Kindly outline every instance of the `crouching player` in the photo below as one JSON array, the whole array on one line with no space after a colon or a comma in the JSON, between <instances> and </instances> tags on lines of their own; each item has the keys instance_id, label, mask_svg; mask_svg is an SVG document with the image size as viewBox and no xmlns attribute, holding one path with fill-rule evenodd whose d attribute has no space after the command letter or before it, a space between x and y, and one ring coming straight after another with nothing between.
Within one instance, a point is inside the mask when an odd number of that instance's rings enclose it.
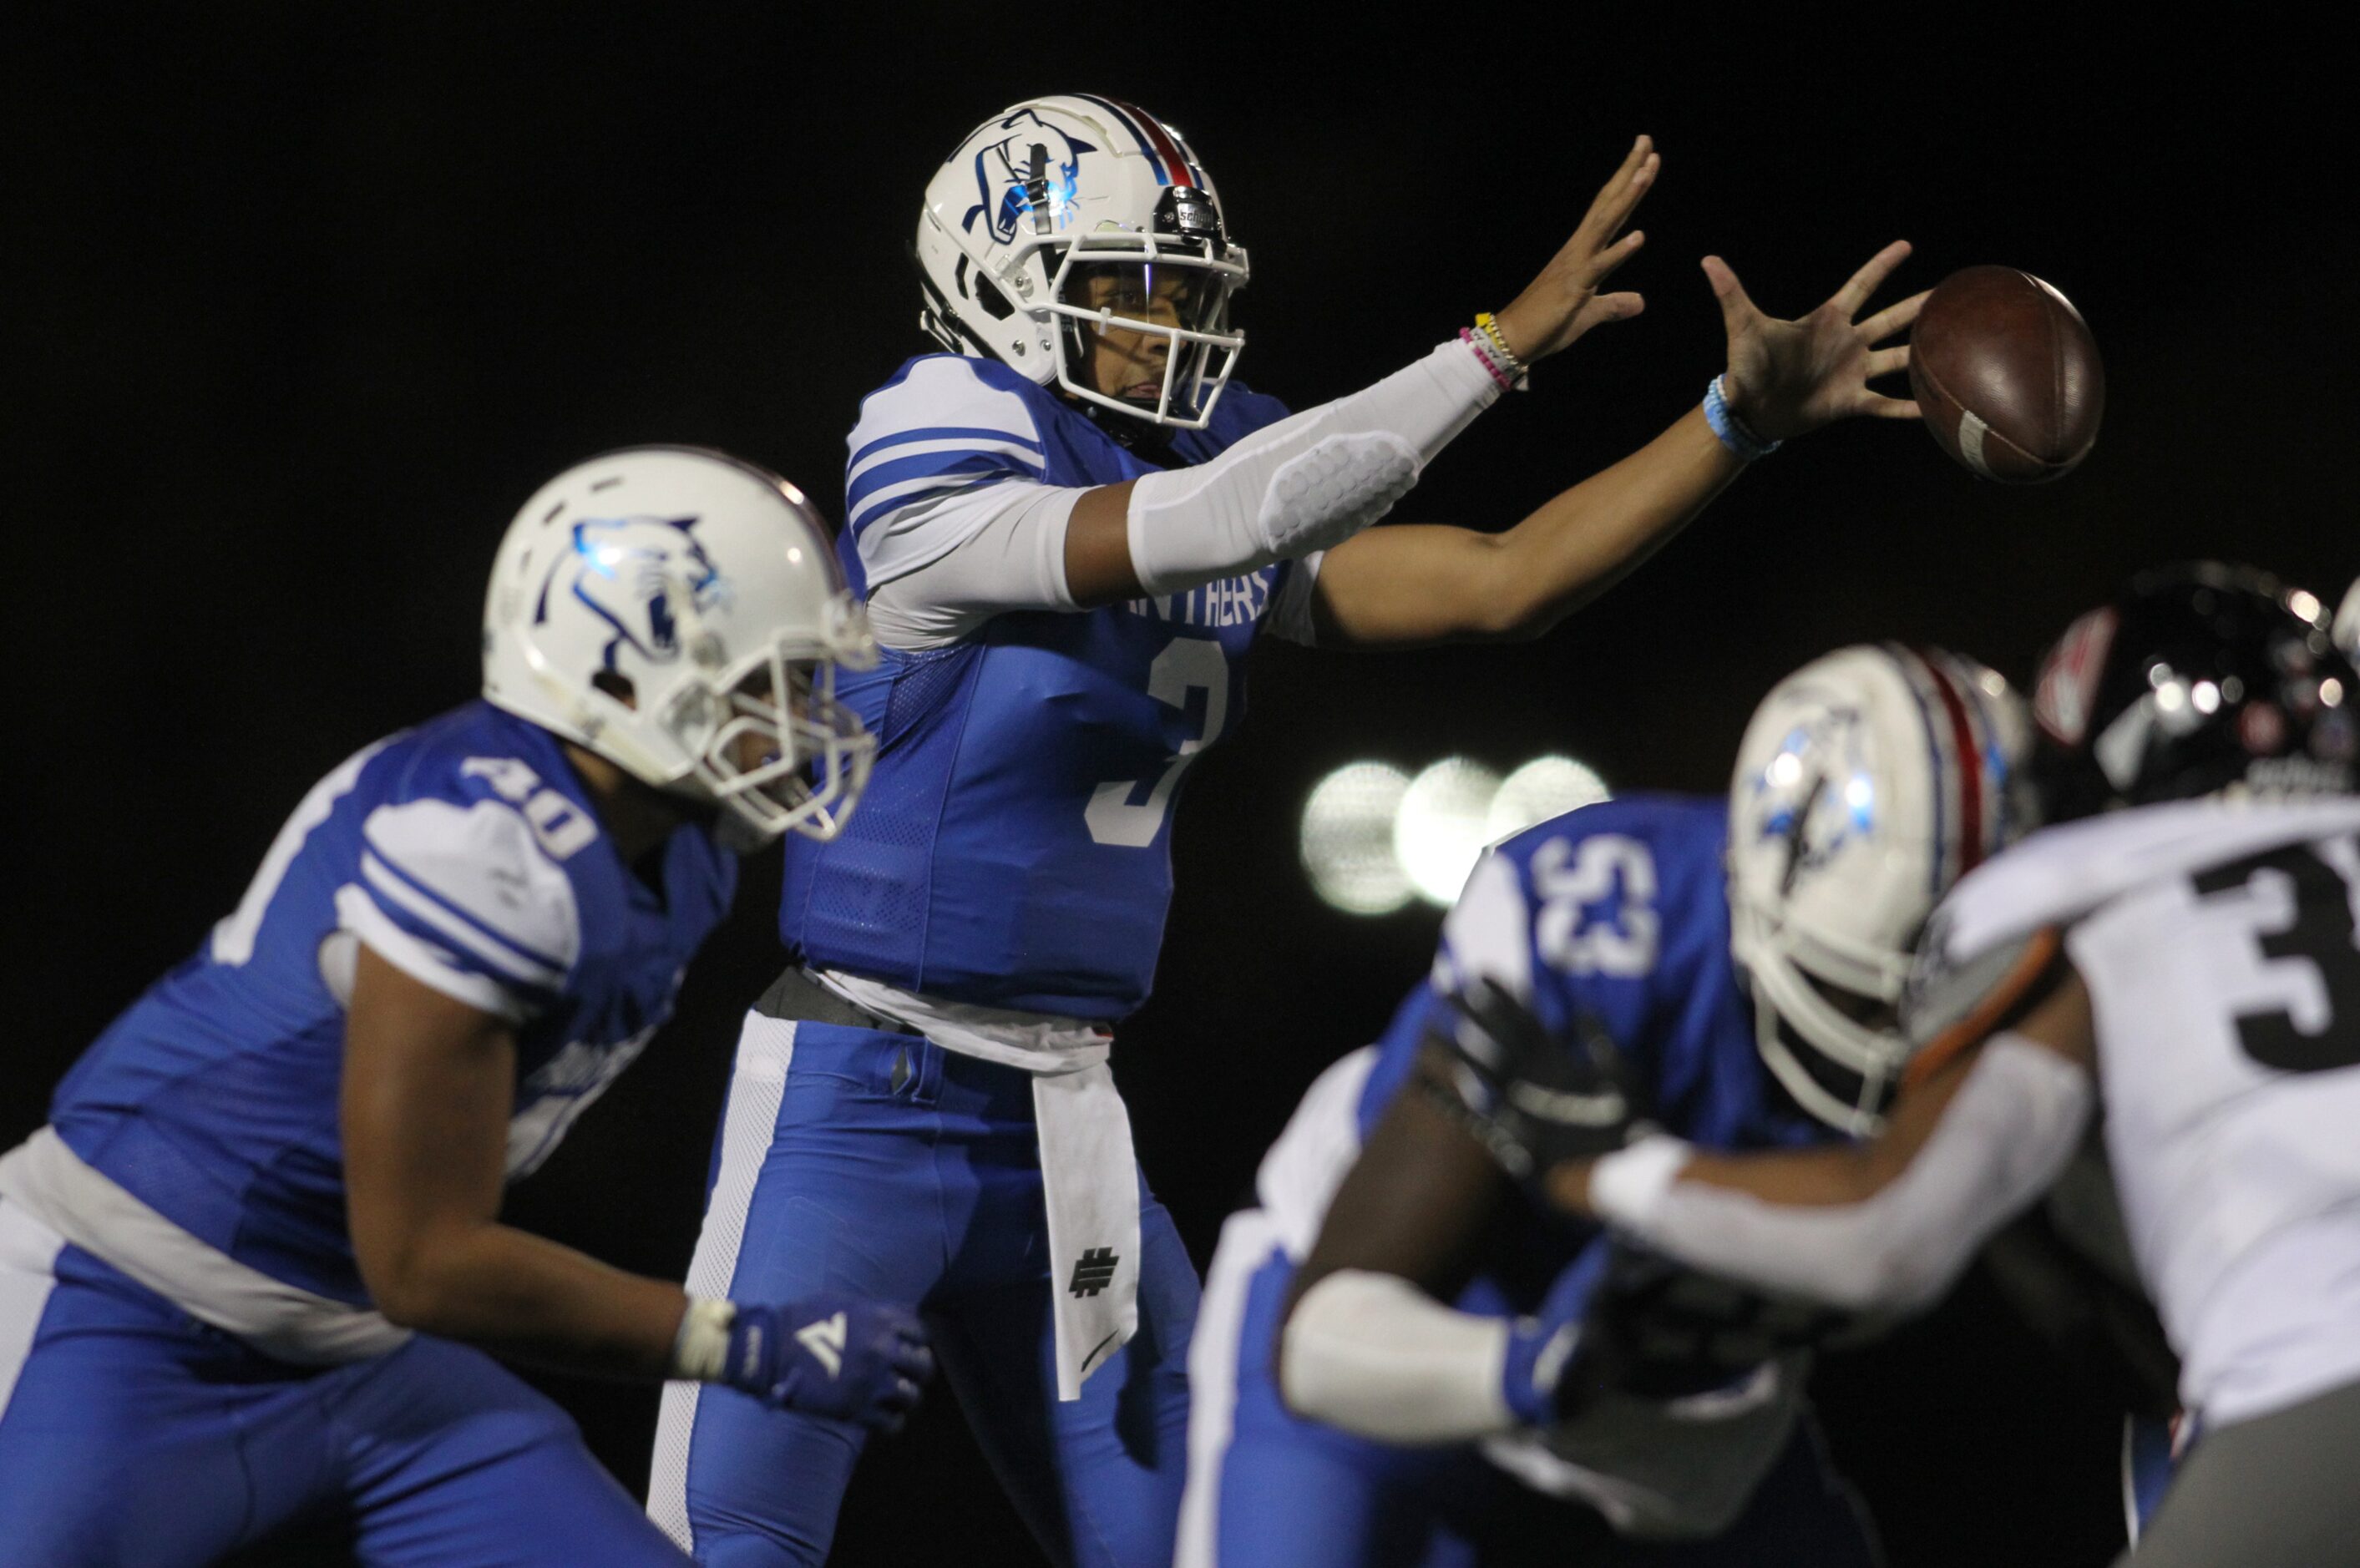
<instances>
[{"instance_id":1,"label":"crouching player","mask_svg":"<svg viewBox=\"0 0 2360 1568\"><path fill-rule=\"evenodd\" d=\"M1528 1167L1525 1145L1462 1105L1457 1054L1484 1055L1495 1037L1579 1059L1606 1037L1628 1046L1619 1083L1525 1084L1514 1114L1575 1139L1640 1116L1709 1148L1786 1148L1873 1129L1904 1051L1893 1023L1912 937L1941 890L2011 832L2010 774L2027 726L1998 676L1952 655L1879 646L1840 649L1781 681L1752 719L1728 799L1644 795L1584 808L1510 839L1480 862L1448 921L1433 983L1412 996L1382 1045L1345 1059L1317 1083L1259 1173L1260 1207L1230 1218L1213 1265L1190 1367L1195 1399L1181 1562L1192 1565L1461 1564L1513 1562L1528 1545L1549 1562L1871 1563L1875 1554L1855 1505L1823 1461L1801 1397L1809 1345L1828 1314L1715 1289L1617 1248L1594 1223L1571 1227L1526 1201L1507 1171Z\"/></svg>"},{"instance_id":2,"label":"crouching player","mask_svg":"<svg viewBox=\"0 0 2360 1568\"><path fill-rule=\"evenodd\" d=\"M2333 650L2318 602L2253 573L2210 566L2156 575L2075 623L2045 662L2035 703L2043 736L2042 794L2060 821L1959 887L1925 933L1906 1010L1917 1052L1885 1134L1861 1149L1743 1158L1709 1153L1666 1135L1546 1171L1547 1196L1697 1267L1851 1307L1922 1308L1941 1296L1980 1241L2058 1180L2097 1108L2138 1269L2181 1362L2180 1395L2201 1433L2133 1553L2138 1568L2310 1568L2360 1563L2360 1496L2350 1477L2360 1426L2360 800L2355 800L2355 668ZM1562 1080L1563 1062L1513 1050L1494 1074L1512 1104L1526 1083Z\"/></svg>"},{"instance_id":3,"label":"crouching player","mask_svg":"<svg viewBox=\"0 0 2360 1568\"><path fill-rule=\"evenodd\" d=\"M483 1351L587 1374L717 1381L759 1402L873 1427L896 1424L931 1368L918 1325L905 1312L838 1295L796 1301L702 1301L497 1223L503 1181L531 1171L667 1018L683 968L730 903L737 851L793 831L833 833L865 782L870 737L832 697L836 665L873 662L873 648L817 518L777 477L712 452L649 447L611 453L563 474L530 500L502 541L485 612L485 698L362 749L297 806L235 911L107 1029L55 1092L49 1122L0 1164L0 1563L205 1563L303 1515L345 1516L366 1563L453 1564L678 1563L680 1555L592 1459L570 1421Z\"/></svg>"}]
</instances>

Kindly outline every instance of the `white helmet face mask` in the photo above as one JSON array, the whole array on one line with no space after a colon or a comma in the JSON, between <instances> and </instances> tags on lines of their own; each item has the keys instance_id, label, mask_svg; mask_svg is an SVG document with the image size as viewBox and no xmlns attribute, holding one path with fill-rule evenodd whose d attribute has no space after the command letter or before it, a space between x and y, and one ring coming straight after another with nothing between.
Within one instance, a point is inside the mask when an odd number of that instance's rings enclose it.
<instances>
[{"instance_id":1,"label":"white helmet face mask","mask_svg":"<svg viewBox=\"0 0 2360 1568\"><path fill-rule=\"evenodd\" d=\"M608 453L563 473L529 500L503 539L486 604L484 694L487 700L608 759L644 783L719 809L731 843L747 847L791 830L825 840L841 830L866 783L875 740L835 695L837 668L871 668L878 658L862 610L847 590L823 524L797 490L770 474L716 452L681 447L639 447Z\"/></svg>"},{"instance_id":2,"label":"white helmet face mask","mask_svg":"<svg viewBox=\"0 0 2360 1568\"><path fill-rule=\"evenodd\" d=\"M1998 674L1954 654L1881 645L1849 648L1819 659L1778 684L1758 708L1742 744L1731 790L1729 865L1732 953L1754 989L1757 1041L1767 1064L1800 1105L1822 1121L1856 1136L1874 1131L1908 1053L1896 1018L1917 934L1950 885L2020 832L2013 781L2030 738L2022 703Z\"/></svg>"},{"instance_id":3,"label":"white helmet face mask","mask_svg":"<svg viewBox=\"0 0 2360 1568\"><path fill-rule=\"evenodd\" d=\"M1035 382L1118 413L1179 430L1207 424L1245 341L1228 325L1230 298L1251 274L1246 251L1228 242L1217 193L1180 134L1132 105L1093 95L1071 94L1019 103L978 127L945 161L928 187L914 244L925 300L920 324L952 352L993 356ZM1090 364L1098 333L1131 334L1142 375L1130 387L1100 390Z\"/></svg>"}]
</instances>

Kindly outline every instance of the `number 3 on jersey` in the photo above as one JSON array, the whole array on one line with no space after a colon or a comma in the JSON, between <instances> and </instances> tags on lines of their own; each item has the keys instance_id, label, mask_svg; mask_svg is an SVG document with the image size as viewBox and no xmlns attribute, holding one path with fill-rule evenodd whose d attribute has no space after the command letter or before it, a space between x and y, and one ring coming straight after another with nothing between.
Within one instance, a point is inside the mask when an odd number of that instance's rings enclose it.
<instances>
[{"instance_id":1,"label":"number 3 on jersey","mask_svg":"<svg viewBox=\"0 0 2360 1568\"><path fill-rule=\"evenodd\" d=\"M1540 847L1531 860L1532 885L1541 907L1535 922L1535 942L1541 956L1556 967L1574 975L1596 974L1626 978L1646 975L1655 963L1661 921L1654 905L1658 887L1655 864L1646 844L1615 833L1583 838L1577 848L1569 839L1553 839ZM1619 898L1611 916L1591 917L1588 911L1616 895L1619 881Z\"/></svg>"},{"instance_id":2,"label":"number 3 on jersey","mask_svg":"<svg viewBox=\"0 0 2360 1568\"><path fill-rule=\"evenodd\" d=\"M1178 779L1197 753L1218 739L1225 723L1229 680L1226 654L1220 643L1205 638L1182 637L1173 641L1154 659L1149 670L1148 694L1159 702L1186 712L1188 692L1198 688L1206 692L1205 716L1200 735L1182 742L1142 803L1132 804L1130 798L1147 781L1131 778L1098 784L1085 813L1091 839L1100 844L1141 848L1152 844L1165 820Z\"/></svg>"}]
</instances>

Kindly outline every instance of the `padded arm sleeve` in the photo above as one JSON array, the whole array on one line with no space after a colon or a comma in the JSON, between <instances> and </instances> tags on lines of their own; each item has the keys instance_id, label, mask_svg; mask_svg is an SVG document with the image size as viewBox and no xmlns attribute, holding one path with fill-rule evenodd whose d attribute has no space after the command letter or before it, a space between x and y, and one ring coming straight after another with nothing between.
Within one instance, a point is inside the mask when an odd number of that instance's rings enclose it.
<instances>
[{"instance_id":1,"label":"padded arm sleeve","mask_svg":"<svg viewBox=\"0 0 2360 1568\"><path fill-rule=\"evenodd\" d=\"M1830 1206L1786 1206L1713 1184L1677 1180L1687 1149L1669 1139L1652 1139L1601 1160L1592 1177L1592 1197L1601 1217L1629 1236L1698 1269L1858 1311L1917 1311L1938 1301L1987 1237L2053 1183L2079 1147L2094 1096L2082 1069L2020 1036L2004 1033L1992 1038L1929 1137L1900 1175L1863 1203Z\"/></svg>"},{"instance_id":2,"label":"padded arm sleeve","mask_svg":"<svg viewBox=\"0 0 2360 1568\"><path fill-rule=\"evenodd\" d=\"M1146 593L1159 596L1335 546L1381 518L1415 482L1423 466L1500 395L1500 385L1468 345L1453 339L1419 361L1360 392L1290 417L1246 438L1207 463L1145 475L1133 483L1127 521L1132 567Z\"/></svg>"},{"instance_id":3,"label":"padded arm sleeve","mask_svg":"<svg viewBox=\"0 0 2360 1568\"><path fill-rule=\"evenodd\" d=\"M1281 1336L1279 1380L1287 1406L1302 1415L1376 1441L1409 1444L1452 1444L1513 1430L1518 1424L1503 1396L1503 1376L1511 1329L1508 1320L1465 1313L1435 1301L1404 1279L1379 1272L1345 1269L1318 1280L1297 1303Z\"/></svg>"}]
</instances>

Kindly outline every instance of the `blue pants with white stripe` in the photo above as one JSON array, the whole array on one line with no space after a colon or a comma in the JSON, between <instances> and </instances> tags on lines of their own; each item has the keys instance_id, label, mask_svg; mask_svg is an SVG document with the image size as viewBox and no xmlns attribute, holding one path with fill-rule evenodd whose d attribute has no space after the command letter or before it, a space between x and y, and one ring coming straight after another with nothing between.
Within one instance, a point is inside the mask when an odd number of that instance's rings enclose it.
<instances>
[{"instance_id":1,"label":"blue pants with white stripe","mask_svg":"<svg viewBox=\"0 0 2360 1568\"><path fill-rule=\"evenodd\" d=\"M203 1323L0 1200L0 1568L118 1565L156 1568L208 1563L300 1519L343 1520L361 1563L438 1568L680 1563L680 1555L590 1455L571 1419L479 1351L421 1335L390 1355L327 1369L289 1367Z\"/></svg>"},{"instance_id":2,"label":"blue pants with white stripe","mask_svg":"<svg viewBox=\"0 0 2360 1568\"><path fill-rule=\"evenodd\" d=\"M748 1301L792 1300L825 1287L914 1306L925 1319L945 1378L999 1478L1046 1555L1061 1568L1161 1568L1169 1563L1185 1468L1185 1349L1197 1307L1198 1281L1167 1213L1142 1188L1139 1334L1089 1377L1077 1401L1056 1400L1048 1246L1030 1076L1020 1071L954 1054L911 1035L752 1016L741 1044L689 1289ZM841 1497L865 1440L848 1424L771 1410L725 1387L672 1384L666 1390L650 1490L650 1513L702 1563L717 1565L820 1563L830 1547Z\"/></svg>"},{"instance_id":3,"label":"blue pants with white stripe","mask_svg":"<svg viewBox=\"0 0 2360 1568\"><path fill-rule=\"evenodd\" d=\"M1278 1392L1273 1356L1294 1265L1262 1231L1240 1222L1260 1217L1251 1212L1231 1220L1213 1265L1202 1327L1192 1357L1197 1411L1178 1568L1491 1568L1528 1563L1601 1568L1874 1568L1878 1560L1857 1501L1828 1468L1815 1432L1806 1418L1731 1529L1710 1541L1647 1542L1622 1538L1594 1509L1530 1490L1469 1447L1397 1447L1358 1437L1294 1415Z\"/></svg>"}]
</instances>

